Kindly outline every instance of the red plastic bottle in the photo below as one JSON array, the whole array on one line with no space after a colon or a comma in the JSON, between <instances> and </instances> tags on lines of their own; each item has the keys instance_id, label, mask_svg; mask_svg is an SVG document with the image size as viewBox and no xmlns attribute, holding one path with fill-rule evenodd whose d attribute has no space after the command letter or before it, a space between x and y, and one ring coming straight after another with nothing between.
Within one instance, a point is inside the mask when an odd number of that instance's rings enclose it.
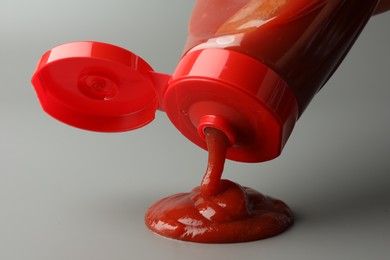
<instances>
[{"instance_id":1,"label":"red plastic bottle","mask_svg":"<svg viewBox=\"0 0 390 260\"><path fill-rule=\"evenodd\" d=\"M378 0L361 1L343 0L198 0L195 5L189 28L189 35L184 54L172 76L157 73L142 59L129 51L109 44L94 42L78 42L61 45L47 52L40 61L32 80L42 105L47 112L63 122L89 130L110 132L132 130L152 121L157 108L165 110L171 121L186 137L199 146L206 148L203 131L205 126L213 126L225 132L234 145L227 153L227 158L244 162L259 162L273 159L280 154L297 120L313 97L326 82L344 58L375 9Z\"/></svg>"},{"instance_id":2,"label":"red plastic bottle","mask_svg":"<svg viewBox=\"0 0 390 260\"><path fill-rule=\"evenodd\" d=\"M177 129L196 145L207 149L206 134L211 129L219 130L207 140L213 149L209 163L213 177L205 176L200 189L196 188L191 193L174 196L162 200L149 210L146 218L148 226L160 234L179 239L201 242L235 242L252 240L274 235L282 231L292 223L292 213L285 204L227 180L221 181L224 157L241 162L261 162L275 158L280 154L291 133L297 120L314 96L324 85L343 59L374 11L379 0L356 1L347 0L197 0L190 23L188 40L181 60L171 76L154 72L152 68L138 56L126 50L109 44L94 42L78 42L61 45L44 54L33 77L32 81L43 108L52 116L68 124L88 130L110 132L131 130L143 126L153 120L156 109L164 110ZM236 205L241 205L243 210L236 210ZM240 232L243 227L249 232ZM220 145L216 140L224 140Z\"/></svg>"},{"instance_id":3,"label":"red plastic bottle","mask_svg":"<svg viewBox=\"0 0 390 260\"><path fill-rule=\"evenodd\" d=\"M326 82L343 59L373 12L378 2L374 0L358 2L354 1L322 0L243 0L239 1L217 0L197 0L189 27L189 37L185 48L186 52L173 75L164 98L166 111L173 123L191 140L202 147L204 142L198 137L193 128L213 123L202 116L215 115L224 119L231 129L225 131L235 136L235 146L228 151L227 157L233 160L248 162L261 162L277 157L285 144L297 120L314 96Z\"/></svg>"}]
</instances>

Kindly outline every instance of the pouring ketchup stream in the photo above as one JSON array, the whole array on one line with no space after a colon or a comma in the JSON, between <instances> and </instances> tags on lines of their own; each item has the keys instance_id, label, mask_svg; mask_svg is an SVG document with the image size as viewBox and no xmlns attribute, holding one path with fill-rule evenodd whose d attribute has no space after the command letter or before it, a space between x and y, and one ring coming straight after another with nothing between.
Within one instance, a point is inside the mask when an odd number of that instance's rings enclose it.
<instances>
[{"instance_id":1,"label":"pouring ketchup stream","mask_svg":"<svg viewBox=\"0 0 390 260\"><path fill-rule=\"evenodd\" d=\"M231 144L227 136L222 131L212 127L207 127L204 131L209 154L207 169L200 186L187 193L181 193L170 196L157 202L148 209L145 218L146 225L154 232L169 238L193 242L210 243L231 243L251 241L277 235L289 227L293 222L293 214L287 205L281 201L264 195L250 188L242 186L229 180L221 179L223 171L226 153Z\"/></svg>"}]
</instances>

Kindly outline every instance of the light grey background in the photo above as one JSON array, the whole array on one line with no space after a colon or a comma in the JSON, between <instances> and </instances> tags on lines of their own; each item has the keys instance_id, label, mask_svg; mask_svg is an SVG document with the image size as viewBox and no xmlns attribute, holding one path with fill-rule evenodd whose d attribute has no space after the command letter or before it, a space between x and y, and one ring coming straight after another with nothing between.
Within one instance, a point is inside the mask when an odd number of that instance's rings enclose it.
<instances>
[{"instance_id":1,"label":"light grey background","mask_svg":"<svg viewBox=\"0 0 390 260\"><path fill-rule=\"evenodd\" d=\"M266 194L282 199L291 206L296 215L296 224L284 234L269 239L243 244L213 245L186 243L162 238L148 231L143 222L144 211L156 200L177 192L186 191L199 184L206 164L206 153L186 140L172 125L163 113L158 112L155 121L143 128L132 132L105 134L82 131L59 123L42 112L30 82L37 61L46 50L66 42L82 40L104 41L132 50L150 63L157 71L171 73L180 56L186 36L186 26L194 1L174 0L141 0L105 1L99 0L35 1L0 0L0 7L0 134L0 259L8 260L113 259L378 259L389 259L390 251L390 92L389 79L390 13L372 18L345 61L333 77L313 101L298 123L282 155L275 160L261 164L227 163L224 177L254 188Z\"/></svg>"}]
</instances>

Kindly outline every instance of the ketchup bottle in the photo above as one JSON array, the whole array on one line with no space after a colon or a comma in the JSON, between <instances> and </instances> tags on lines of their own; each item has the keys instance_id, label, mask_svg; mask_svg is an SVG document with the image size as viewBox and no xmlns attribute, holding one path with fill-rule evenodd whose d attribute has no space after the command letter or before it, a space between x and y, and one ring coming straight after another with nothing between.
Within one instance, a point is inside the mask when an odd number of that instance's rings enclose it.
<instances>
[{"instance_id":1,"label":"ketchup bottle","mask_svg":"<svg viewBox=\"0 0 390 260\"><path fill-rule=\"evenodd\" d=\"M39 62L32 81L42 106L45 111L60 121L83 129L106 132L126 131L141 127L153 120L157 109L165 111L172 122L181 133L198 146L207 149L206 134L210 129L216 129L226 137L226 151L217 152L228 159L244 162L261 162L275 158L280 154L290 135L296 122L314 96L328 80L341 62L373 13L379 0L356 1L352 0L196 0L189 27L189 36L181 59L172 75L154 72L150 65L135 54L119 47L99 42L73 42L56 47L44 54ZM249 189L224 181L220 186L231 190L229 199L216 197L225 201L240 201L246 214L236 214L236 205L229 205L233 215L244 216L241 222L231 222L229 228L222 222L225 232L219 232L218 221L207 222L209 226L201 224L200 213L194 210L194 197L206 204L203 211L216 204L196 188L193 193L180 195L179 206L171 205L172 197L162 201L172 212L167 215L160 203L147 213L148 224L155 231L167 236L172 233L172 223L179 223L170 219L163 225L158 215L179 217L185 200L188 205L188 212L193 212L195 217L186 224L199 223L197 227L180 227L187 236L179 239L195 241L231 242L252 240L279 233L292 223L292 213L284 203L265 197ZM260 207L256 212L258 219L270 219L271 232L263 233L267 229L252 228L253 213L248 210L253 208L247 200L252 199ZM276 211L278 215L273 219L263 215L262 204ZM251 234L237 239L237 234L242 234L243 227ZM224 157L217 170L222 173ZM215 230L216 234L207 233L203 230ZM192 237L188 237L187 230L193 230ZM163 232L161 227L170 227ZM275 228L276 222L281 227ZM198 239L199 234L206 234Z\"/></svg>"},{"instance_id":2,"label":"ketchup bottle","mask_svg":"<svg viewBox=\"0 0 390 260\"><path fill-rule=\"evenodd\" d=\"M73 42L56 47L44 54L33 77L32 81L42 105L47 112L59 120L74 126L90 130L110 132L131 130L143 126L153 120L156 109L164 110L181 133L198 146L206 148L203 129L209 125L223 131L234 145L227 152L228 159L244 162L261 162L277 157L288 139L295 123L313 97L326 82L343 59L375 9L378 0L361 1L343 0L197 0L189 25L189 35L182 58L172 76L155 72L147 63L135 54L116 46L97 42Z\"/></svg>"},{"instance_id":3,"label":"ketchup bottle","mask_svg":"<svg viewBox=\"0 0 390 260\"><path fill-rule=\"evenodd\" d=\"M193 142L202 146L202 139L198 137L193 129L197 127L200 134L204 125L213 125L234 138L234 146L228 152L227 157L233 160L248 162L262 162L277 157L288 139L296 121L303 112L313 97L327 81L343 59L375 9L378 0L361 1L319 0L244 0L240 1L218 0L197 0L189 26L189 36L185 48L185 54L173 75L165 95L166 110L173 123Z\"/></svg>"}]
</instances>

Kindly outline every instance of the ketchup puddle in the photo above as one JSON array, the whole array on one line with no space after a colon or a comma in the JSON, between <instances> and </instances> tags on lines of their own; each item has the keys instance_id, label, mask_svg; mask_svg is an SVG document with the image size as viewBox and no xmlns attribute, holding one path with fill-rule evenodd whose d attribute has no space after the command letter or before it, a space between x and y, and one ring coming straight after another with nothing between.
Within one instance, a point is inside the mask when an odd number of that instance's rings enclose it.
<instances>
[{"instance_id":1,"label":"ketchup puddle","mask_svg":"<svg viewBox=\"0 0 390 260\"><path fill-rule=\"evenodd\" d=\"M156 233L169 238L192 242L209 243L233 243L257 240L277 235L287 229L293 222L293 214L289 207L283 202L260 193L252 189L221 178L227 150L231 145L225 134L220 130L210 127L205 129L206 140L209 153L208 166L204 177L200 186L195 188L190 193L179 193L160 200L149 208L145 217L145 222L148 228Z\"/></svg>"}]
</instances>

